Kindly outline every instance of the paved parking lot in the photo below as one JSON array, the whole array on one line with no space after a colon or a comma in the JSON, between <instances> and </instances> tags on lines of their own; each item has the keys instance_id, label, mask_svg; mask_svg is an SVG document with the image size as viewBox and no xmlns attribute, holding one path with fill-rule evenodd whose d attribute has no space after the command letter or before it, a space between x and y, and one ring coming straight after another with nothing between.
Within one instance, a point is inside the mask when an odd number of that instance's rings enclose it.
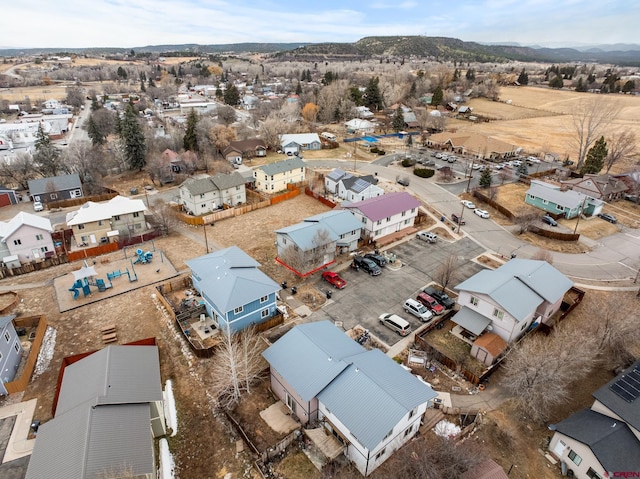
<instances>
[{"instance_id":1,"label":"paved parking lot","mask_svg":"<svg viewBox=\"0 0 640 479\"><path fill-rule=\"evenodd\" d=\"M421 325L420 320L404 311L402 305L407 298L415 297L418 291L434 279L430 276L451 253L460 257L460 264L455 277L450 286L457 284L481 270L481 266L469 260L483 253L484 249L467 237L456 242L451 243L440 240L434 245L415 239L400 244L390 249L404 265L395 271L384 267L382 274L376 277L370 276L363 271L355 271L349 268L340 273L349 285L343 290L333 292L332 300L319 312L314 314L314 319L326 319L343 322L344 329L349 329L359 324L368 329L376 336L390 346L402 338L379 323L378 318L382 313L396 313L411 323L413 331ZM328 289L326 283L319 283L318 287L324 292Z\"/></svg>"}]
</instances>

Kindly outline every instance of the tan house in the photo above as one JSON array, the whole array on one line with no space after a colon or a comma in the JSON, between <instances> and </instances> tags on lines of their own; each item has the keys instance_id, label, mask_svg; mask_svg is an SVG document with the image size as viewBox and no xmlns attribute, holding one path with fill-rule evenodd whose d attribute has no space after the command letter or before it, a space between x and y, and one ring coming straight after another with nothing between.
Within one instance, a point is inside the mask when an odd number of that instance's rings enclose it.
<instances>
[{"instance_id":1,"label":"tan house","mask_svg":"<svg viewBox=\"0 0 640 479\"><path fill-rule=\"evenodd\" d=\"M298 157L294 156L285 160L260 166L255 168L253 177L256 190L265 193L276 193L287 189L287 185L303 182L305 178L306 163Z\"/></svg>"},{"instance_id":2,"label":"tan house","mask_svg":"<svg viewBox=\"0 0 640 479\"><path fill-rule=\"evenodd\" d=\"M478 159L493 160L500 160L516 157L518 148L514 145L492 137L484 135L465 132L452 133L448 132L434 134L427 139L427 146L430 148L454 152L458 154L473 156Z\"/></svg>"},{"instance_id":3,"label":"tan house","mask_svg":"<svg viewBox=\"0 0 640 479\"><path fill-rule=\"evenodd\" d=\"M597 175L588 174L583 177L567 180L561 182L563 189L570 189L586 195L596 199L600 199L604 201L611 201L623 198L625 193L628 189L628 185L624 181L609 174Z\"/></svg>"},{"instance_id":4,"label":"tan house","mask_svg":"<svg viewBox=\"0 0 640 479\"><path fill-rule=\"evenodd\" d=\"M267 147L266 142L258 138L253 139L241 140L235 141L231 141L228 147L227 147L221 152L226 160L233 164L241 164L244 159L251 159L255 157L265 157L267 153Z\"/></svg>"},{"instance_id":5,"label":"tan house","mask_svg":"<svg viewBox=\"0 0 640 479\"><path fill-rule=\"evenodd\" d=\"M145 218L146 207L143 201L139 199L131 199L121 196L117 196L104 203L87 202L77 210L67 215L67 226L72 229L76 245L93 245L115 241L120 237L126 237L141 234L148 229Z\"/></svg>"}]
</instances>

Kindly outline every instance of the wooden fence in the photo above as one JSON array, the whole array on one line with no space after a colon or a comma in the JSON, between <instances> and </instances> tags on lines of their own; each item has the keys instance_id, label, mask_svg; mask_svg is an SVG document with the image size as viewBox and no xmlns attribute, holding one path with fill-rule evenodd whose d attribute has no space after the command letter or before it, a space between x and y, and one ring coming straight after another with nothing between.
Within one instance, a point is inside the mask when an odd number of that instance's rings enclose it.
<instances>
[{"instance_id":1,"label":"wooden fence","mask_svg":"<svg viewBox=\"0 0 640 479\"><path fill-rule=\"evenodd\" d=\"M98 245L94 247L85 248L81 250L71 251L67 253L68 261L71 262L78 260L101 255L113 252L119 249L118 243L106 243L108 244Z\"/></svg>"},{"instance_id":2,"label":"wooden fence","mask_svg":"<svg viewBox=\"0 0 640 479\"><path fill-rule=\"evenodd\" d=\"M512 220L516 217L511 211L494 200L490 198L476 189L473 192L473 196L490 205L497 210L503 214L508 218Z\"/></svg>"},{"instance_id":3,"label":"wooden fence","mask_svg":"<svg viewBox=\"0 0 640 479\"><path fill-rule=\"evenodd\" d=\"M45 334L47 326L47 322L45 316L31 316L13 319L16 327L32 328L36 326L35 336L32 342L30 351L23 369L19 377L9 382L5 383L5 388L9 394L20 392L26 390L34 370Z\"/></svg>"},{"instance_id":4,"label":"wooden fence","mask_svg":"<svg viewBox=\"0 0 640 479\"><path fill-rule=\"evenodd\" d=\"M12 302L4 307L5 308L0 309L0 315L5 315L6 312L9 311L19 303L20 301L19 294L14 291L9 291L1 294L6 295L11 295L13 298Z\"/></svg>"},{"instance_id":5,"label":"wooden fence","mask_svg":"<svg viewBox=\"0 0 640 479\"><path fill-rule=\"evenodd\" d=\"M321 195L313 192L309 187L306 187L304 191L306 195L310 196L314 198L330 208L334 208L336 207L336 203L335 203Z\"/></svg>"},{"instance_id":6,"label":"wooden fence","mask_svg":"<svg viewBox=\"0 0 640 479\"><path fill-rule=\"evenodd\" d=\"M270 204L272 205L294 198L300 194L300 189L293 185L287 185L288 191L283 193L276 195L270 197Z\"/></svg>"},{"instance_id":7,"label":"wooden fence","mask_svg":"<svg viewBox=\"0 0 640 479\"><path fill-rule=\"evenodd\" d=\"M48 258L40 262L24 264L17 268L7 268L4 264L0 264L0 280L9 277L17 276L37 271L69 262L67 255L63 254L55 257Z\"/></svg>"},{"instance_id":8,"label":"wooden fence","mask_svg":"<svg viewBox=\"0 0 640 479\"><path fill-rule=\"evenodd\" d=\"M69 199L56 201L52 202L48 202L46 205L49 210L53 209L71 207L80 206L84 204L89 201L96 202L107 201L119 195L117 191L106 188L107 192L99 194Z\"/></svg>"},{"instance_id":9,"label":"wooden fence","mask_svg":"<svg viewBox=\"0 0 640 479\"><path fill-rule=\"evenodd\" d=\"M530 225L528 229L533 233L541 236L558 240L563 241L578 241L580 237L580 234L569 233L565 233L557 231L541 228L535 225Z\"/></svg>"},{"instance_id":10,"label":"wooden fence","mask_svg":"<svg viewBox=\"0 0 640 479\"><path fill-rule=\"evenodd\" d=\"M193 216L180 212L176 213L178 219L187 224L194 226L201 226L205 224L211 224L226 219L242 215L252 211L270 206L272 204L270 200L266 199L258 202L221 210L201 216Z\"/></svg>"}]
</instances>

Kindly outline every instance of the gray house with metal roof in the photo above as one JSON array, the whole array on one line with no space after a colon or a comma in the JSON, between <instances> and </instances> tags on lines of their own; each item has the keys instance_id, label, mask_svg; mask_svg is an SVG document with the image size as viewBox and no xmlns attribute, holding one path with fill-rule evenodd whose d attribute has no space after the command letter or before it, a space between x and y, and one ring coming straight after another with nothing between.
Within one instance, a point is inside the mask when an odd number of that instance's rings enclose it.
<instances>
[{"instance_id":1,"label":"gray house with metal roof","mask_svg":"<svg viewBox=\"0 0 640 479\"><path fill-rule=\"evenodd\" d=\"M208 314L223 332L236 332L268 320L277 314L276 301L276 293L281 289L279 285L259 269L260 264L235 245L185 262L190 267L193 286L202 296Z\"/></svg>"},{"instance_id":2,"label":"gray house with metal roof","mask_svg":"<svg viewBox=\"0 0 640 479\"><path fill-rule=\"evenodd\" d=\"M239 173L235 171L227 174L220 174L203 178L195 178L189 179L182 183L179 188L180 194L180 202L184 209L189 213L197 216L209 213L223 207L223 205L234 206L246 203L246 191L245 187L246 181L244 177Z\"/></svg>"},{"instance_id":3,"label":"gray house with metal roof","mask_svg":"<svg viewBox=\"0 0 640 479\"><path fill-rule=\"evenodd\" d=\"M287 189L287 185L299 183L305 180L306 163L301 158L294 156L278 162L262 165L255 168L253 172L254 183L256 190L265 193L276 193Z\"/></svg>"},{"instance_id":4,"label":"gray house with metal roof","mask_svg":"<svg viewBox=\"0 0 640 479\"><path fill-rule=\"evenodd\" d=\"M93 353L65 367L54 418L40 426L26 475L26 479L93 479L99 477L132 477L148 479L155 479L157 469L154 451L154 438L167 434L163 411L163 397L160 377L158 346L114 345Z\"/></svg>"},{"instance_id":5,"label":"gray house with metal roof","mask_svg":"<svg viewBox=\"0 0 640 479\"><path fill-rule=\"evenodd\" d=\"M557 186L538 181L532 181L530 187L525 196L525 203L532 205L554 215L560 215L568 219L574 218L580 214L584 214L589 216L596 215L601 212L604 202L601 200L593 198L577 191L569 190L563 191Z\"/></svg>"},{"instance_id":6,"label":"gray house with metal roof","mask_svg":"<svg viewBox=\"0 0 640 479\"><path fill-rule=\"evenodd\" d=\"M23 352L23 348L15 329L13 322L15 315L0 317L0 370L1 374L0 379L0 396L9 395L4 385L13 380L18 369Z\"/></svg>"},{"instance_id":7,"label":"gray house with metal roof","mask_svg":"<svg viewBox=\"0 0 640 479\"><path fill-rule=\"evenodd\" d=\"M29 193L33 200L45 203L62 200L83 197L82 183L78 174L74 173L72 174L29 180L28 185Z\"/></svg>"},{"instance_id":8,"label":"gray house with metal roof","mask_svg":"<svg viewBox=\"0 0 640 479\"><path fill-rule=\"evenodd\" d=\"M367 476L417 433L423 414L437 395L428 385L404 369L379 350L366 350L327 320L295 326L262 354L271 366L271 388L302 424L319 421L327 432L342 444L345 456L350 459L363 475Z\"/></svg>"},{"instance_id":9,"label":"gray house with metal roof","mask_svg":"<svg viewBox=\"0 0 640 479\"><path fill-rule=\"evenodd\" d=\"M301 276L308 275L335 262L336 253L344 253L356 250L361 233L361 224L350 212L342 210L332 210L305 219L300 223L276 230L277 260L287 266Z\"/></svg>"},{"instance_id":10,"label":"gray house with metal roof","mask_svg":"<svg viewBox=\"0 0 640 479\"><path fill-rule=\"evenodd\" d=\"M471 343L485 331L491 331L510 343L522 336L534 322L543 323L559 310L565 293L573 286L573 282L545 261L541 261L515 258L495 270L483 270L455 287L459 291L458 302L460 310L452 319L459 327L458 332Z\"/></svg>"},{"instance_id":11,"label":"gray house with metal roof","mask_svg":"<svg viewBox=\"0 0 640 479\"><path fill-rule=\"evenodd\" d=\"M608 477L626 477L614 473L640 472L640 399L640 361L638 361L593 394L595 400L591 408L580 411L554 425L555 432L549 444L549 449L558 460L565 463L567 469L572 471L574 477L581 479L594 479Z\"/></svg>"}]
</instances>

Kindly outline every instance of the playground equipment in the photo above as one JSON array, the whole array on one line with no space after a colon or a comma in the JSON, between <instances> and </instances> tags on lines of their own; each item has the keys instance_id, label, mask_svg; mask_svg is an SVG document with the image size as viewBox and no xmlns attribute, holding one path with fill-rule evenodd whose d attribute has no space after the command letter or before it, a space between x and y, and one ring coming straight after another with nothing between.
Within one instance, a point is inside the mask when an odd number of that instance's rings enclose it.
<instances>
[{"instance_id":1,"label":"playground equipment","mask_svg":"<svg viewBox=\"0 0 640 479\"><path fill-rule=\"evenodd\" d=\"M78 298L80 294L80 290L82 290L84 297L85 297L91 294L89 282L87 278L79 279L75 281L72 287L67 290L73 293L73 298L74 300Z\"/></svg>"},{"instance_id":2,"label":"playground equipment","mask_svg":"<svg viewBox=\"0 0 640 479\"><path fill-rule=\"evenodd\" d=\"M108 273L107 272L107 277L110 283L112 279L117 278L121 276L127 275L128 278L130 282L133 282L138 280L137 276L135 272L131 273L127 267L124 271L118 270Z\"/></svg>"},{"instance_id":3,"label":"playground equipment","mask_svg":"<svg viewBox=\"0 0 640 479\"><path fill-rule=\"evenodd\" d=\"M144 264L151 263L151 262L153 258L153 253L150 251L145 252L141 249L136 249L137 259L132 263L135 264Z\"/></svg>"}]
</instances>

